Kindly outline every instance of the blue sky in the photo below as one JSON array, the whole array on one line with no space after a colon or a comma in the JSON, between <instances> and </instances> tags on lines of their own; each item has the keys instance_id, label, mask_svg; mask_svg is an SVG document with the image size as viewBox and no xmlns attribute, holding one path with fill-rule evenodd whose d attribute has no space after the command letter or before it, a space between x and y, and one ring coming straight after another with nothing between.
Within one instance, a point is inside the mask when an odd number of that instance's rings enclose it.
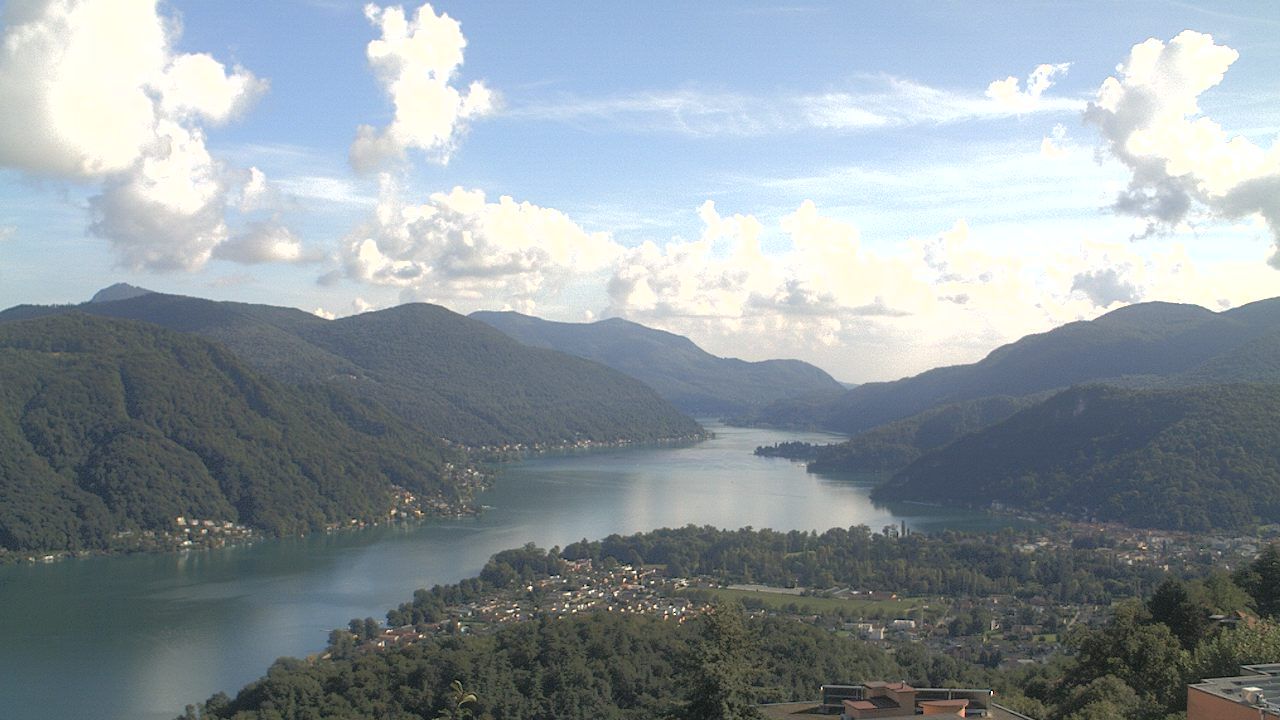
<instances>
[{"instance_id":1,"label":"blue sky","mask_svg":"<svg viewBox=\"0 0 1280 720\"><path fill-rule=\"evenodd\" d=\"M438 302L458 311L510 308L571 322L616 315L688 335L714 353L750 358L801 357L848 381L890 379L940 364L973 361L1005 341L1142 300L1193 302L1218 309L1280 294L1274 257L1280 212L1280 7L1270 2L948 3L451 3L372 6L338 0L271 1L11 0L3 4L0 104L19 109L0 122L0 304L77 302L116 280L169 292L286 305L334 316L411 301Z\"/></svg>"}]
</instances>

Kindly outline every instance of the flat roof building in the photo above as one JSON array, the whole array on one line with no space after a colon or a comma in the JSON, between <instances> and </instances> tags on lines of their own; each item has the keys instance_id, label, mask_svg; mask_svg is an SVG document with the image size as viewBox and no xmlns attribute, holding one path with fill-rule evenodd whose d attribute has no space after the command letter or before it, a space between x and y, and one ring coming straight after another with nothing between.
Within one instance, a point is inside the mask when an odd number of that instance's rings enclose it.
<instances>
[{"instance_id":1,"label":"flat roof building","mask_svg":"<svg viewBox=\"0 0 1280 720\"><path fill-rule=\"evenodd\" d=\"M1207 679L1187 687L1187 720L1280 720L1280 663L1241 666L1241 676Z\"/></svg>"},{"instance_id":2,"label":"flat roof building","mask_svg":"<svg viewBox=\"0 0 1280 720\"><path fill-rule=\"evenodd\" d=\"M822 685L820 710L827 714L840 714L845 720L860 720L878 718L898 718L919 716L989 718L998 717L992 702L994 693L989 689L963 688L915 688L903 682L870 681L859 685Z\"/></svg>"}]
</instances>

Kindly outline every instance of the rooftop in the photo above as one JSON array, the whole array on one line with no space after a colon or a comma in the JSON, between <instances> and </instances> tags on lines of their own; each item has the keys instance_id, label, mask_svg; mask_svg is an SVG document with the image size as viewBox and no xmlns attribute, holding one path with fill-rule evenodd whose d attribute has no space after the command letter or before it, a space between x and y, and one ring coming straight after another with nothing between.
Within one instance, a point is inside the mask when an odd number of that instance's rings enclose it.
<instances>
[{"instance_id":1,"label":"rooftop","mask_svg":"<svg viewBox=\"0 0 1280 720\"><path fill-rule=\"evenodd\" d=\"M1230 677L1204 679L1201 683L1189 684L1189 689L1197 690L1237 703L1250 706L1266 706L1271 710L1280 710L1280 663L1244 666L1240 669L1253 674Z\"/></svg>"}]
</instances>

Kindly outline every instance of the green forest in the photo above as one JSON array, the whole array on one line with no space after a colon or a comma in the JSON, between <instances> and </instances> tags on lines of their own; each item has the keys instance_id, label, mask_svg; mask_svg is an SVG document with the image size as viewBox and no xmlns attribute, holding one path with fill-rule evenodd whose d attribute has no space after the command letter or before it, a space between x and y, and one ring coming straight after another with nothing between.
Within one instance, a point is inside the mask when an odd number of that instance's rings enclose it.
<instances>
[{"instance_id":1,"label":"green forest","mask_svg":"<svg viewBox=\"0 0 1280 720\"><path fill-rule=\"evenodd\" d=\"M901 420L894 421L859 434L842 443L822 445L792 442L757 449L756 454L805 461L810 471L829 473L890 473L900 470L930 451L944 447L967 434L986 428L1043 399L1041 395L1024 397L995 396L941 406Z\"/></svg>"},{"instance_id":2,"label":"green forest","mask_svg":"<svg viewBox=\"0 0 1280 720\"><path fill-rule=\"evenodd\" d=\"M60 307L19 306L0 313L0 322L70 312L141 320L210 339L230 350L249 367L276 380L293 385L323 385L363 399L375 401L424 434L472 447L517 444L564 445L581 441L608 442L703 437L702 428L643 383L598 363L551 350L523 345L490 326L435 305L411 304L330 321L295 309L150 293L121 300Z\"/></svg>"},{"instance_id":3,"label":"green forest","mask_svg":"<svg viewBox=\"0 0 1280 720\"><path fill-rule=\"evenodd\" d=\"M1128 390L1103 386L1075 387L993 426L963 437L943 449L922 456L873 493L877 500L913 500L985 507L995 501L1011 507L1120 522L1135 526L1196 531L1244 529L1280 520L1280 385L1243 384L1168 390Z\"/></svg>"},{"instance_id":4,"label":"green forest","mask_svg":"<svg viewBox=\"0 0 1280 720\"><path fill-rule=\"evenodd\" d=\"M466 459L459 453L423 435L374 404L324 386L288 387L260 376L227 351L207 341L138 322L71 314L0 324L0 549L38 551L133 548L148 534L171 529L177 516L241 524L268 534L300 534L343 522L384 520L391 505L392 483L417 493L452 495L450 468Z\"/></svg>"}]
</instances>

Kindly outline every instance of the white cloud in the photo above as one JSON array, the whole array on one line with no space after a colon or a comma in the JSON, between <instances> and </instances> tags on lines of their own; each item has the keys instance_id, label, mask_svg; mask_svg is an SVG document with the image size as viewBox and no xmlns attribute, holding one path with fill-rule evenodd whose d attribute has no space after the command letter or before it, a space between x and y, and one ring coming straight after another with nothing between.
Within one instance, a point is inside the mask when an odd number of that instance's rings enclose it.
<instances>
[{"instance_id":1,"label":"white cloud","mask_svg":"<svg viewBox=\"0 0 1280 720\"><path fill-rule=\"evenodd\" d=\"M159 90L162 114L172 117L195 116L217 124L224 123L240 115L269 88L267 82L256 78L249 71L237 66L229 76L224 66L207 54L184 54L174 58L165 73Z\"/></svg>"},{"instance_id":2,"label":"white cloud","mask_svg":"<svg viewBox=\"0 0 1280 720\"><path fill-rule=\"evenodd\" d=\"M14 237L17 232L17 227L12 225L0 225L0 242L6 241Z\"/></svg>"},{"instance_id":3,"label":"white cloud","mask_svg":"<svg viewBox=\"0 0 1280 720\"><path fill-rule=\"evenodd\" d=\"M1166 232L1201 215L1233 219L1257 213L1268 221L1278 249L1271 262L1280 268L1280 142L1264 149L1242 136L1231 136L1216 122L1200 112L1198 97L1223 81L1226 72L1240 55L1232 48L1214 43L1212 36L1188 30L1166 43L1153 38L1133 47L1128 59L1118 69L1118 76L1106 79L1086 113L1086 120L1098 127L1109 153L1127 166L1132 174L1127 188L1115 197L1115 211L1147 220L1146 235Z\"/></svg>"},{"instance_id":4,"label":"white cloud","mask_svg":"<svg viewBox=\"0 0 1280 720\"><path fill-rule=\"evenodd\" d=\"M281 224L277 218L249 223L244 232L217 245L213 253L213 257L243 264L253 264L274 262L295 263L317 262L323 258L314 252L308 252L298 237L287 227Z\"/></svg>"},{"instance_id":5,"label":"white cloud","mask_svg":"<svg viewBox=\"0 0 1280 720\"><path fill-rule=\"evenodd\" d=\"M406 150L415 149L428 153L445 163L467 121L491 113L496 102L493 94L482 82L472 82L464 93L451 84L462 63L466 42L459 23L444 13L436 15L430 4L423 4L409 21L402 7L380 8L371 4L365 7L366 18L381 31L381 37L368 43L367 56L370 66L394 104L395 114L390 125L380 130L368 125L360 125L350 151L351 164L359 171L370 171L404 158Z\"/></svg>"},{"instance_id":6,"label":"white cloud","mask_svg":"<svg viewBox=\"0 0 1280 720\"><path fill-rule=\"evenodd\" d=\"M1075 112L1084 109L1084 103L1075 99L1044 96L1054 72L1036 70L1025 93L1013 78L1015 94L984 95L933 87L909 79L880 75L859 77L848 89L765 97L729 92L710 92L693 89L647 91L602 98L557 97L551 100L515 104L504 109L505 114L515 118L570 123L602 122L634 131L671 132L699 136L705 135L756 136L817 129L841 132L857 132L889 127L903 127L1004 118L1019 114Z\"/></svg>"},{"instance_id":7,"label":"white cloud","mask_svg":"<svg viewBox=\"0 0 1280 720\"><path fill-rule=\"evenodd\" d=\"M349 179L319 175L297 175L278 179L275 184L280 191L299 198L318 200L325 203L364 206L372 206L377 204L378 198L362 191L359 185Z\"/></svg>"},{"instance_id":8,"label":"white cloud","mask_svg":"<svg viewBox=\"0 0 1280 720\"><path fill-rule=\"evenodd\" d=\"M181 32L177 21L159 14L156 0L16 0L7 6L0 69L0 163L39 175L102 182L101 193L91 198L92 232L111 241L124 265L134 269L171 270L200 268L229 235L226 217L238 193L244 203L265 191L265 179L259 172L237 173L210 155L201 123L224 123L245 110L266 88L266 83L242 68L228 69L207 54L174 54L172 47Z\"/></svg>"},{"instance_id":9,"label":"white cloud","mask_svg":"<svg viewBox=\"0 0 1280 720\"><path fill-rule=\"evenodd\" d=\"M1040 148L1040 157L1051 160L1060 160L1069 156L1070 152L1067 146L1067 128L1061 124L1056 124L1049 135L1043 138Z\"/></svg>"},{"instance_id":10,"label":"white cloud","mask_svg":"<svg viewBox=\"0 0 1280 720\"><path fill-rule=\"evenodd\" d=\"M975 361L999 344L1137 301L1156 299L1198 303L1210 307L1227 307L1269 295L1271 282L1265 269L1238 262L1196 263L1181 244L1105 242L1080 235L1050 236L1042 229L1021 231L1021 242L997 241L987 229L977 233L962 219L938 234L895 246L868 247L856 227L822 214L814 203L807 201L776 225L785 243L771 242L772 251L760 250L770 230L750 215L721 216L709 202L699 210L704 232L695 240L645 244L627 251L616 264L610 282L608 312L689 336L714 352L759 358L799 356L824 364L844 379L891 379L941 365Z\"/></svg>"},{"instance_id":11,"label":"white cloud","mask_svg":"<svg viewBox=\"0 0 1280 720\"><path fill-rule=\"evenodd\" d=\"M996 102L1001 107L1020 115L1036 111L1044 100L1043 93L1054 84L1054 76L1067 73L1070 63L1061 64L1042 64L1036 67L1027 78L1025 90L1017 77L1009 76L1003 80L993 81L986 90L986 96Z\"/></svg>"},{"instance_id":12,"label":"white cloud","mask_svg":"<svg viewBox=\"0 0 1280 720\"><path fill-rule=\"evenodd\" d=\"M222 123L244 108L265 89L265 84L240 67L228 75L224 66L206 55L174 55L170 49L178 28L156 12L156 0L16 0L6 12L18 21L6 23L0 61L0 105L7 110L0 116L0 163L37 173L68 177L91 178L128 170L166 135L161 123L191 115Z\"/></svg>"},{"instance_id":13,"label":"white cloud","mask_svg":"<svg viewBox=\"0 0 1280 720\"><path fill-rule=\"evenodd\" d=\"M343 259L348 277L376 284L403 288L405 297L461 302L502 301L513 303L556 292L571 277L605 269L619 251L618 246L604 233L588 233L561 212L504 197L490 203L482 191L456 188L447 193L433 193L423 205L405 203L394 180L386 174L380 177L382 189L379 203L372 217L347 238Z\"/></svg>"},{"instance_id":14,"label":"white cloud","mask_svg":"<svg viewBox=\"0 0 1280 720\"><path fill-rule=\"evenodd\" d=\"M201 132L166 121L159 131L163 134L156 147L136 163L132 171L107 178L100 194L91 198L92 232L109 240L115 247L125 265L134 269L189 270L201 267L210 257L214 247L226 239L228 230L224 217L227 188L220 168L209 155Z\"/></svg>"}]
</instances>

